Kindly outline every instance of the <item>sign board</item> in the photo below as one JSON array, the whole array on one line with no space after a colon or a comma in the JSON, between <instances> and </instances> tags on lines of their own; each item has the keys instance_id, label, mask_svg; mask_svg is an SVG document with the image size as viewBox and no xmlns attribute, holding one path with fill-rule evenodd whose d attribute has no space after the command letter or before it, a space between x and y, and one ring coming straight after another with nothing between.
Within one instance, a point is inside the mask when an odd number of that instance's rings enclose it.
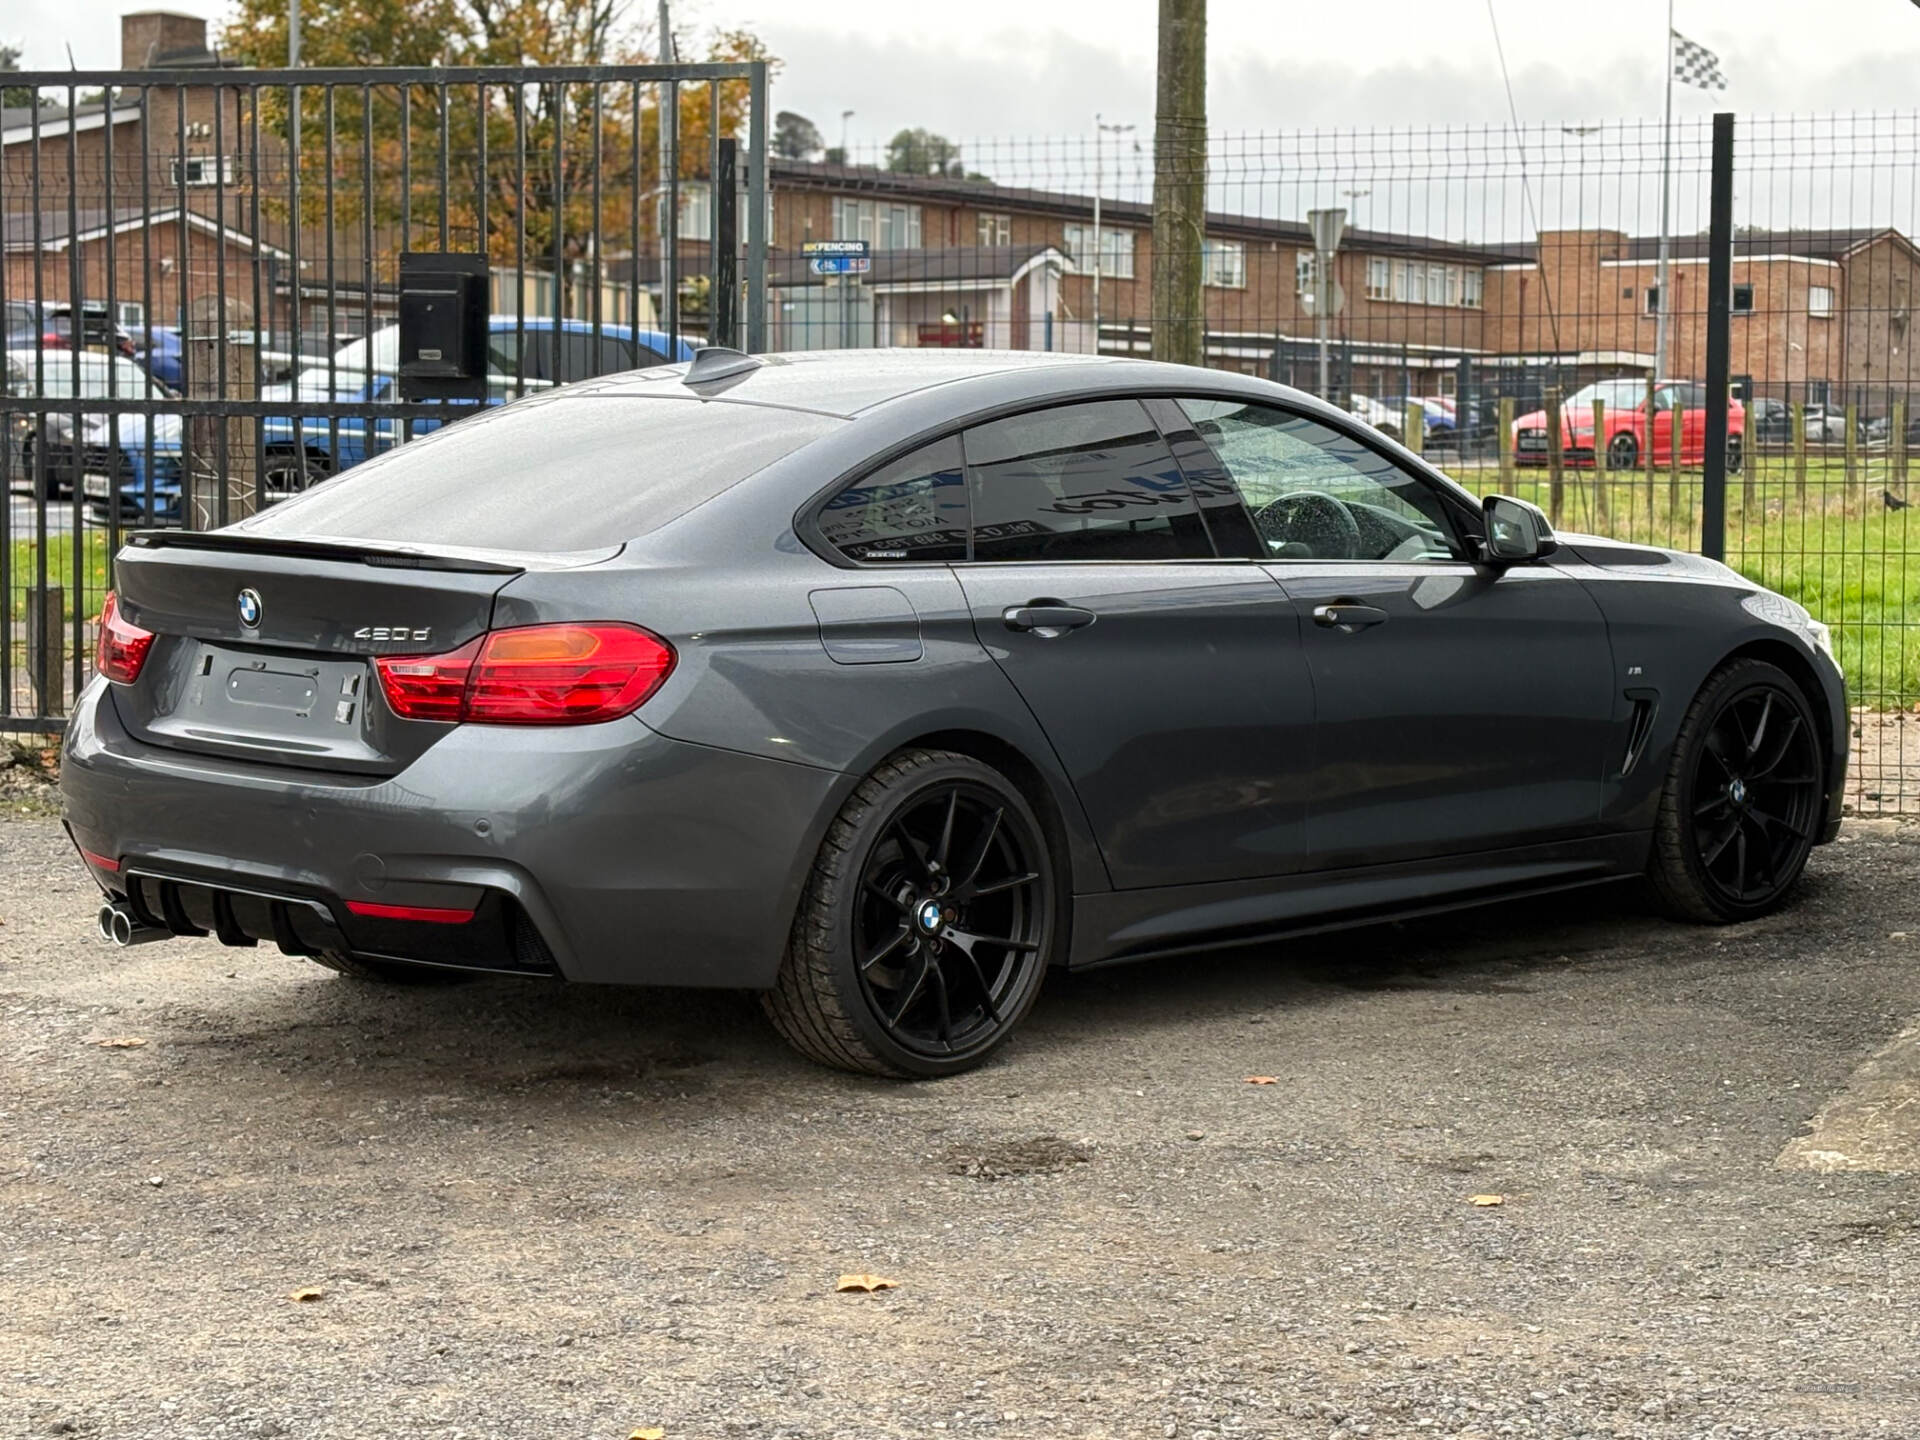
<instances>
[{"instance_id":1,"label":"sign board","mask_svg":"<svg viewBox=\"0 0 1920 1440\"><path fill-rule=\"evenodd\" d=\"M870 242L862 240L807 241L802 248L811 272L816 275L864 274L871 270Z\"/></svg>"}]
</instances>

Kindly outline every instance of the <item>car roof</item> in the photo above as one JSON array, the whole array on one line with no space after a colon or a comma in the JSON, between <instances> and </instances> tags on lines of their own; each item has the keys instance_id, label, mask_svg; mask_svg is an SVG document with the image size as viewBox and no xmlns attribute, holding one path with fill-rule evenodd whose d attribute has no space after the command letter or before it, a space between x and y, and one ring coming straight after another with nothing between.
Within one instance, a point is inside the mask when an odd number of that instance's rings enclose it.
<instances>
[{"instance_id":1,"label":"car roof","mask_svg":"<svg viewBox=\"0 0 1920 1440\"><path fill-rule=\"evenodd\" d=\"M881 404L937 386L986 377L1036 371L1077 369L1104 373L1131 363L1122 359L1054 352L922 349L863 349L786 353L758 356L758 366L697 386L699 396L789 407L848 417ZM686 394L687 366L679 364L624 373L569 386L569 394L636 395Z\"/></svg>"}]
</instances>

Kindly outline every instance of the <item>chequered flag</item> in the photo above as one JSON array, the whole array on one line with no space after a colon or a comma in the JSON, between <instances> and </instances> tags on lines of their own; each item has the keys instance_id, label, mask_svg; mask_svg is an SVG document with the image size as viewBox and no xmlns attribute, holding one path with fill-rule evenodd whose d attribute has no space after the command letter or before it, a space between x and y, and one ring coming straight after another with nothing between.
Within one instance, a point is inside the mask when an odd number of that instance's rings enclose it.
<instances>
[{"instance_id":1,"label":"chequered flag","mask_svg":"<svg viewBox=\"0 0 1920 1440\"><path fill-rule=\"evenodd\" d=\"M1719 66L1718 57L1705 47L1684 37L1675 31L1673 35L1673 78L1687 85L1704 90L1723 91L1727 89L1727 81Z\"/></svg>"}]
</instances>

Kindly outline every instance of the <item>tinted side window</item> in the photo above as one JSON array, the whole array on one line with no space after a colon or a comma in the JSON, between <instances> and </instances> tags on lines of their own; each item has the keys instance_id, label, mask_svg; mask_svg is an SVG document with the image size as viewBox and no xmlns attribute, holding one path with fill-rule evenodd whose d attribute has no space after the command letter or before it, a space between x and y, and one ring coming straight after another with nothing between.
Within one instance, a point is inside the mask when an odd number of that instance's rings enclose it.
<instances>
[{"instance_id":1,"label":"tinted side window","mask_svg":"<svg viewBox=\"0 0 1920 1440\"><path fill-rule=\"evenodd\" d=\"M950 437L921 448L846 487L825 505L818 522L823 537L844 555L856 561L954 561L966 559L968 504L959 440Z\"/></svg>"},{"instance_id":2,"label":"tinted side window","mask_svg":"<svg viewBox=\"0 0 1920 1440\"><path fill-rule=\"evenodd\" d=\"M1303 416L1241 401L1184 399L1180 403L1241 490L1269 559L1415 560L1452 557L1451 527L1439 497L1423 482L1359 440Z\"/></svg>"},{"instance_id":3,"label":"tinted side window","mask_svg":"<svg viewBox=\"0 0 1920 1440\"><path fill-rule=\"evenodd\" d=\"M594 367L594 344L592 335L584 331L564 330L557 337L557 368L554 378L558 384L590 378L598 373Z\"/></svg>"},{"instance_id":4,"label":"tinted side window","mask_svg":"<svg viewBox=\"0 0 1920 1440\"><path fill-rule=\"evenodd\" d=\"M965 443L973 521L974 561L1151 560L1212 557L1213 551L1181 471L1141 403L1132 399L1063 406L992 422L966 432Z\"/></svg>"}]
</instances>

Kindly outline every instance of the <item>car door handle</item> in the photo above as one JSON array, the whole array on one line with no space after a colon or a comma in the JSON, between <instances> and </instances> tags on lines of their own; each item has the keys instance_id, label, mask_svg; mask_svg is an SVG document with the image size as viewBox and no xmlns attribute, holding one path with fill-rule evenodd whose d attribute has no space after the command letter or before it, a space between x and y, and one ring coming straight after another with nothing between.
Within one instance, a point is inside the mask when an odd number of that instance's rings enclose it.
<instances>
[{"instance_id":1,"label":"car door handle","mask_svg":"<svg viewBox=\"0 0 1920 1440\"><path fill-rule=\"evenodd\" d=\"M1064 604L1035 602L1027 605L1008 607L1003 612L1003 621L1007 628L1019 632L1036 632L1049 636L1084 627L1093 623L1097 617L1095 612L1084 608Z\"/></svg>"},{"instance_id":2,"label":"car door handle","mask_svg":"<svg viewBox=\"0 0 1920 1440\"><path fill-rule=\"evenodd\" d=\"M1312 611L1315 624L1327 628L1337 628L1350 633L1359 629L1385 623L1389 618L1388 612L1378 607L1347 601L1319 605Z\"/></svg>"}]
</instances>

